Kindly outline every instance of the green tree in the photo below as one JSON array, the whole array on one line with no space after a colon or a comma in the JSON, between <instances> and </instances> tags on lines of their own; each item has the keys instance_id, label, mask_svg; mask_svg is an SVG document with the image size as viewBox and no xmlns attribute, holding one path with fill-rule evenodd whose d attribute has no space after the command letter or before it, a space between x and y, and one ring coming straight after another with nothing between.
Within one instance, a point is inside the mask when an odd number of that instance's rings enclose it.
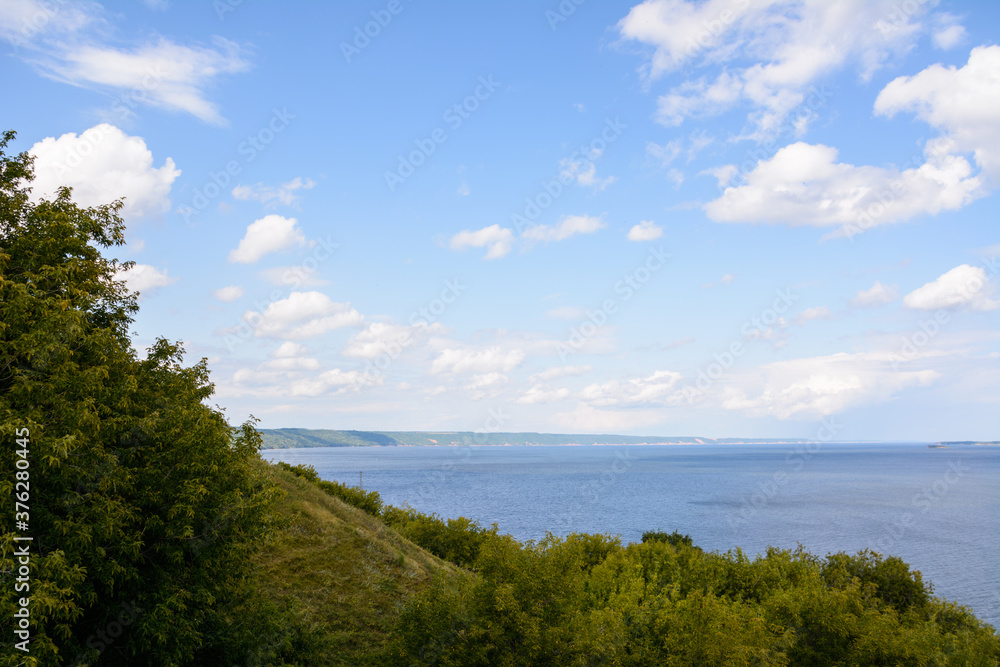
<instances>
[{"instance_id":1,"label":"green tree","mask_svg":"<svg viewBox=\"0 0 1000 667\"><path fill-rule=\"evenodd\" d=\"M209 655L232 657L241 650L231 644L239 629L228 608L248 597L253 543L267 531L268 507L274 492L258 457L260 439L251 422L232 430L221 412L205 404L213 391L205 361L188 368L182 366L183 348L161 339L139 360L128 335L137 299L115 275L132 264L102 257L101 250L125 243L120 201L86 209L73 203L70 190L62 187L53 199L31 202L32 158L25 153L10 158L4 151L15 133L7 131L0 142L0 440L4 449L0 494L3 499L0 614L11 619L18 597L12 584L14 535L31 535L30 590L31 635L30 654L16 650L5 635L0 662L31 665L76 664L182 665ZM30 519L27 531L14 526L14 436L29 430Z\"/></svg>"}]
</instances>

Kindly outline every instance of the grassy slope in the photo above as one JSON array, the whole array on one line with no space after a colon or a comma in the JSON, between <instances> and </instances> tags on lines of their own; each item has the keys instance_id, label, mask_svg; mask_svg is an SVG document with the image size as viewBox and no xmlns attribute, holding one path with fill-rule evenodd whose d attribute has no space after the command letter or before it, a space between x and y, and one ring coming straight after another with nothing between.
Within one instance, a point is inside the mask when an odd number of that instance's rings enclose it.
<instances>
[{"instance_id":1,"label":"grassy slope","mask_svg":"<svg viewBox=\"0 0 1000 667\"><path fill-rule=\"evenodd\" d=\"M303 664L366 665L371 655L383 646L400 604L429 581L432 574L440 572L447 576L462 577L462 570L430 554L402 537L373 517L328 495L307 481L292 474L269 466L279 487L287 492L276 508L284 524L260 557L262 585L281 607L299 607L305 620L327 644L320 654L307 657Z\"/></svg>"}]
</instances>

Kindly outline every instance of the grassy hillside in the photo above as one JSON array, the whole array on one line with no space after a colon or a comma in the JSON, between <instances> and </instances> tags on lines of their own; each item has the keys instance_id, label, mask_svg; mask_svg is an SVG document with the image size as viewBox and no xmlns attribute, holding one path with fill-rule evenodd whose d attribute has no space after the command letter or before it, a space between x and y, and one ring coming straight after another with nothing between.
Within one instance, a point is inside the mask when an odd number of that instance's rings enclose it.
<instances>
[{"instance_id":1,"label":"grassy hillside","mask_svg":"<svg viewBox=\"0 0 1000 667\"><path fill-rule=\"evenodd\" d=\"M313 483L278 468L269 466L277 484L285 493L275 509L282 523L273 540L258 558L261 568L261 589L268 592L277 607L293 609L300 627L309 629L305 646L295 647L298 664L347 665L379 664L377 655L385 643L388 631L396 619L400 605L428 584L434 573L457 578L464 576L456 566L441 560L405 539L374 517L325 493Z\"/></svg>"}]
</instances>

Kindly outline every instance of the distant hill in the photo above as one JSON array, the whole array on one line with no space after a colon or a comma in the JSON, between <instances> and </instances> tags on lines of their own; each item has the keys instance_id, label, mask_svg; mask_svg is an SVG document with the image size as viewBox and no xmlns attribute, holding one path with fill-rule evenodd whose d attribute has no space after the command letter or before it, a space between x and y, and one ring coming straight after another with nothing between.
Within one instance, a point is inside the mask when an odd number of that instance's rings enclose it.
<instances>
[{"instance_id":1,"label":"distant hill","mask_svg":"<svg viewBox=\"0 0 1000 667\"><path fill-rule=\"evenodd\" d=\"M654 444L701 444L705 445L742 444L794 444L814 441L797 439L757 439L643 436L576 434L549 434L526 432L515 433L435 432L412 431L396 432L379 432L346 430L285 428L287 429L262 429L263 449L272 449L327 447L394 446L448 446L471 445L511 446L538 445L631 445Z\"/></svg>"}]
</instances>

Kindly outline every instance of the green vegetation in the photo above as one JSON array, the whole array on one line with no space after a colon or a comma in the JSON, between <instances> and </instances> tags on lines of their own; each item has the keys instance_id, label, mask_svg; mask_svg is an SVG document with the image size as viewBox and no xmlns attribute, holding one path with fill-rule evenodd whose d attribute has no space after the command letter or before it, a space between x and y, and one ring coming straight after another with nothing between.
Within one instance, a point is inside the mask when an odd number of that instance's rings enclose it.
<instances>
[{"instance_id":1,"label":"green vegetation","mask_svg":"<svg viewBox=\"0 0 1000 667\"><path fill-rule=\"evenodd\" d=\"M261 430L264 449L307 448L316 447L393 446L458 446L481 445L495 446L518 445L598 445L621 444L707 444L790 443L807 442L802 440L722 438L639 436L579 434L550 434L523 432L381 432L290 428Z\"/></svg>"},{"instance_id":2,"label":"green vegetation","mask_svg":"<svg viewBox=\"0 0 1000 667\"><path fill-rule=\"evenodd\" d=\"M30 202L31 159L3 156L9 132L0 141L0 437L11 453L19 437L27 442L29 469L8 453L0 482L4 502L0 554L0 616L10 620L30 596L30 652L19 651L6 621L0 665L258 666L329 665L997 665L1000 637L964 608L936 599L920 576L899 559L868 552L819 558L802 551L773 551L752 560L740 552L705 552L680 532L649 531L640 544L623 545L616 536L576 534L523 543L465 518L449 519L385 505L378 493L320 479L311 466L269 465L260 459L261 438L252 418L236 429L206 403L213 393L205 360L185 368L182 347L161 339L140 360L127 334L137 300L114 276L124 266L99 252L124 242L119 202L87 210L74 205L66 188L52 201ZM30 506L28 526L14 525L15 499ZM14 537L32 536L27 565ZM31 586L27 591L14 588L19 576Z\"/></svg>"}]
</instances>

